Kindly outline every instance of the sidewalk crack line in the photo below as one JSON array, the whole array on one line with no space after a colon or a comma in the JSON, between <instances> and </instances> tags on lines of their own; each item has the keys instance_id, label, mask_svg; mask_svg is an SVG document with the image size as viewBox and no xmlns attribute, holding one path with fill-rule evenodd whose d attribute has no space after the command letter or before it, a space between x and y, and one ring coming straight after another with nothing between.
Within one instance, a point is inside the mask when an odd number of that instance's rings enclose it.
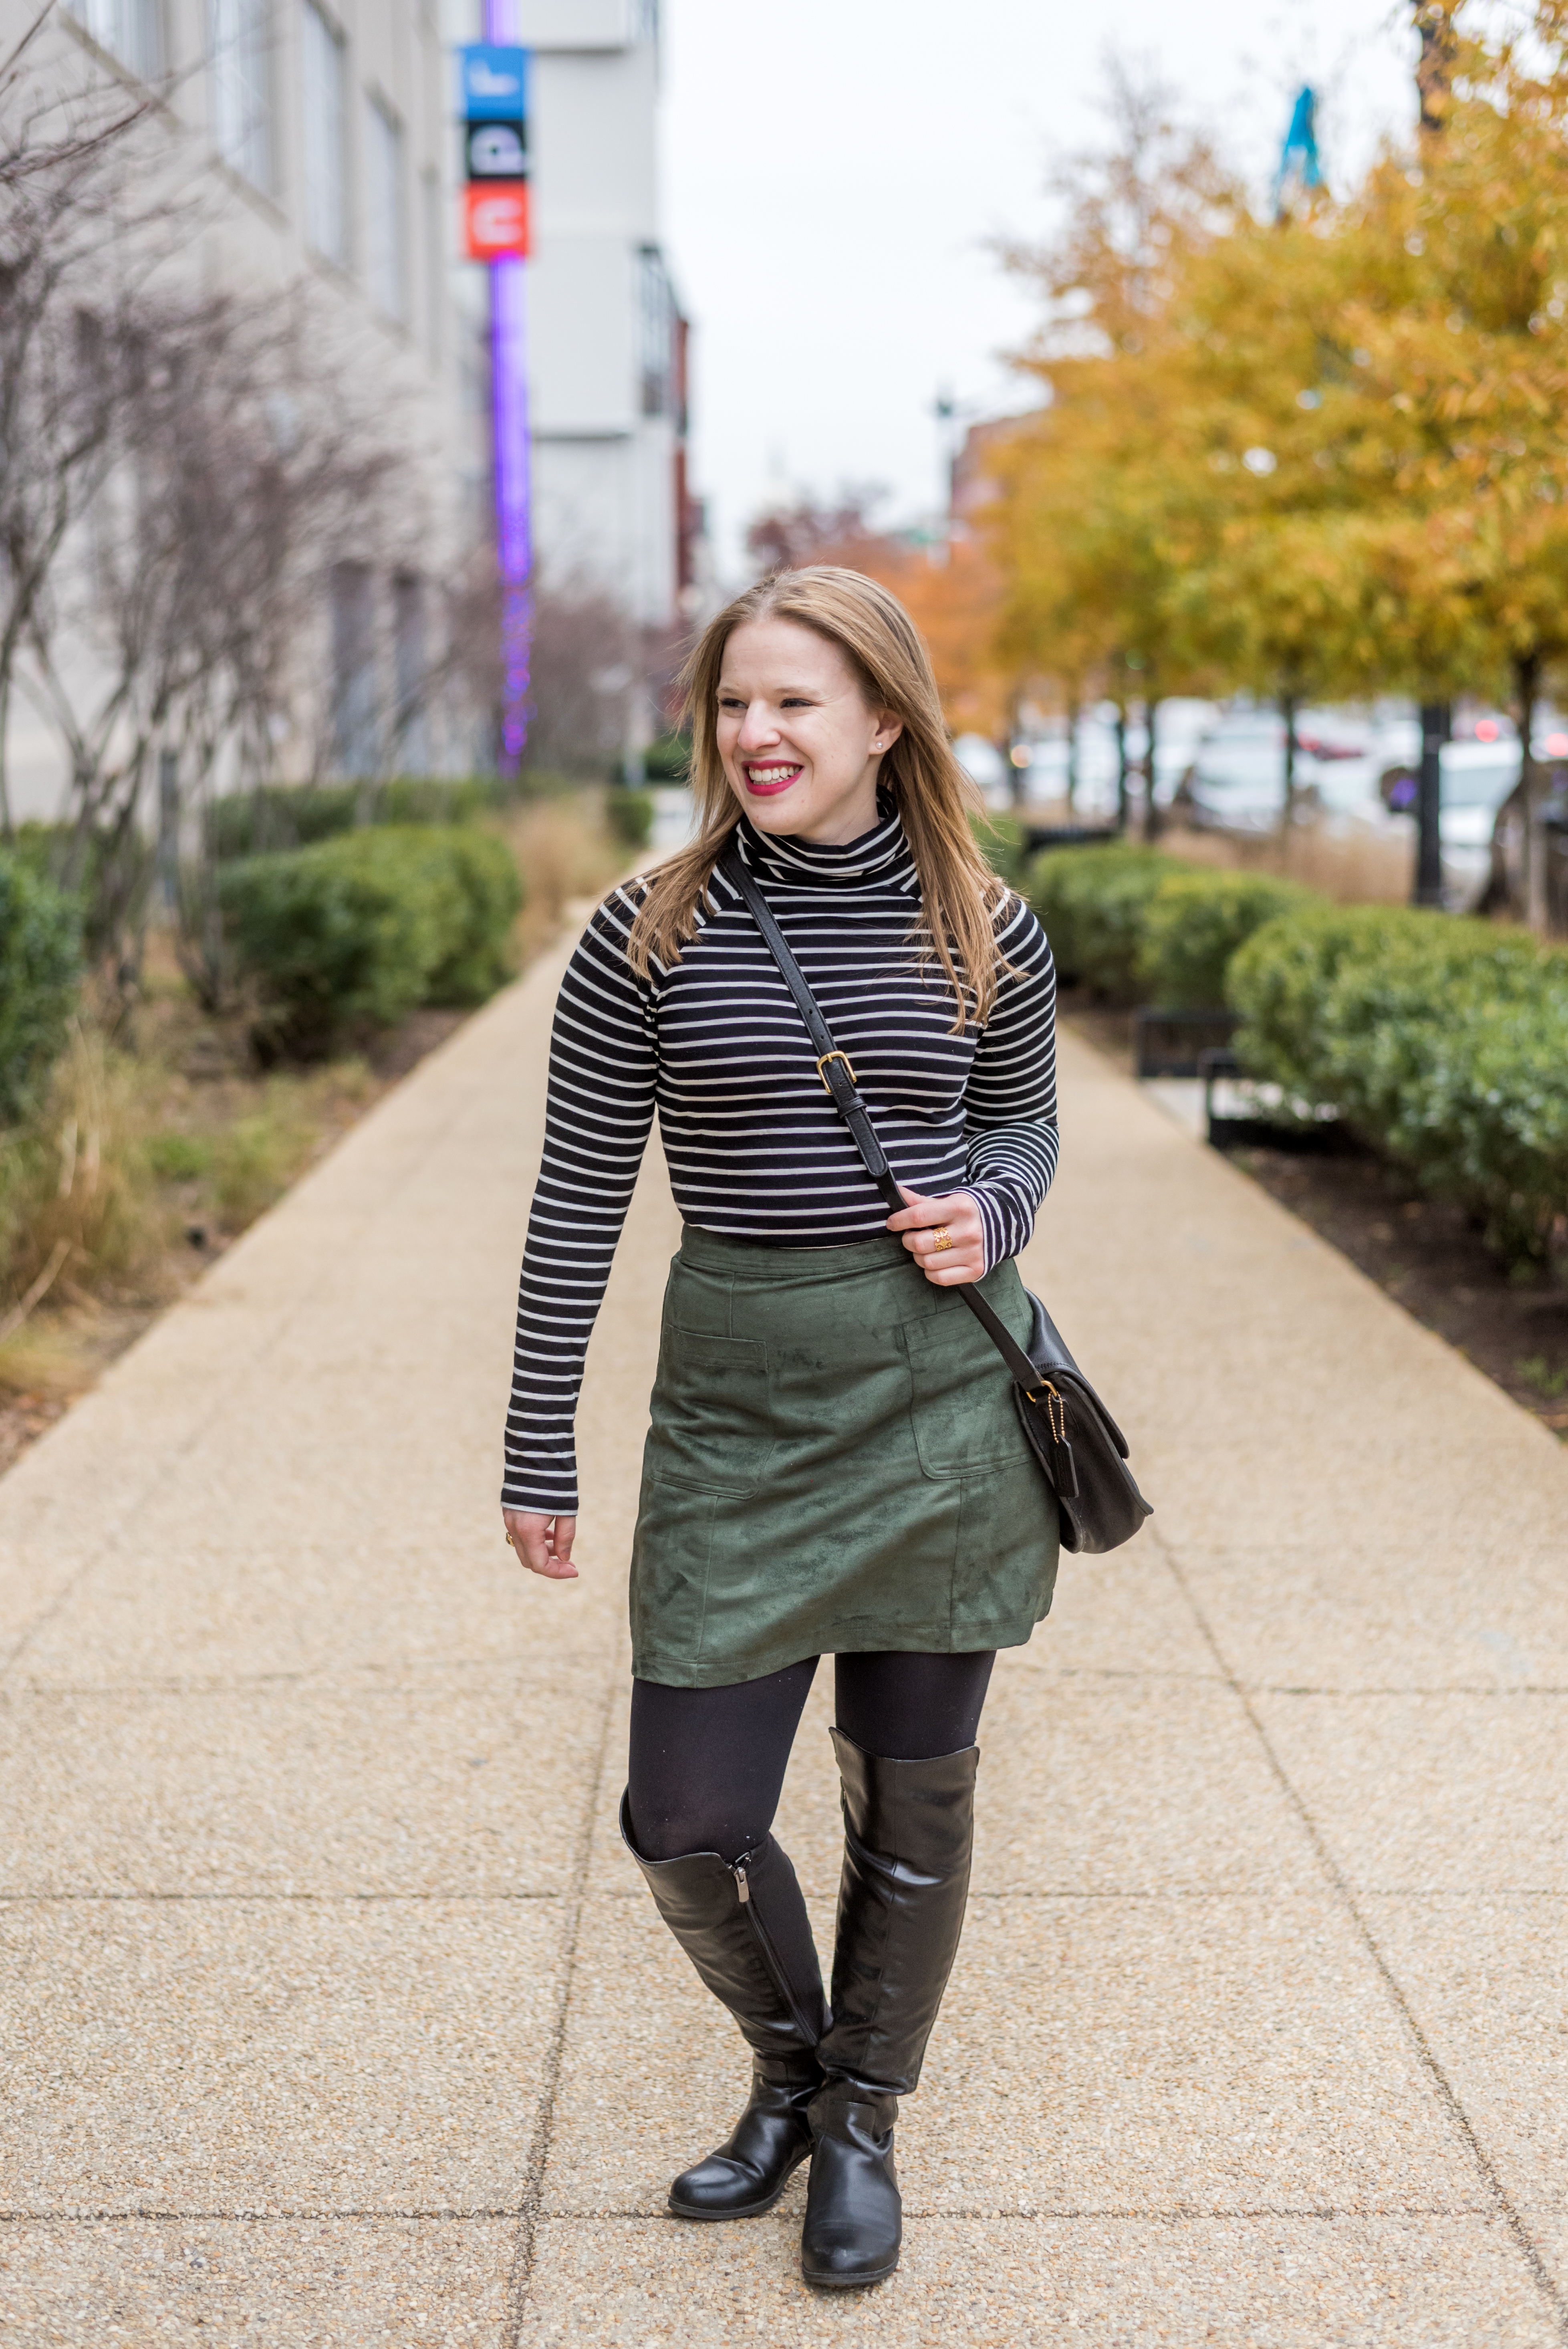
<instances>
[{"instance_id":1,"label":"sidewalk crack line","mask_svg":"<svg viewBox=\"0 0 1568 2349\"><path fill-rule=\"evenodd\" d=\"M560 1982L552 2027L542 2067L537 2119L520 2200L520 2219L508 2289L508 2308L499 2349L518 2349L531 2283L546 2172L552 2144L594 1832L605 1773L616 1685L614 1671L607 1674L602 1702L596 1760L584 1806L562 1930Z\"/></svg>"}]
</instances>

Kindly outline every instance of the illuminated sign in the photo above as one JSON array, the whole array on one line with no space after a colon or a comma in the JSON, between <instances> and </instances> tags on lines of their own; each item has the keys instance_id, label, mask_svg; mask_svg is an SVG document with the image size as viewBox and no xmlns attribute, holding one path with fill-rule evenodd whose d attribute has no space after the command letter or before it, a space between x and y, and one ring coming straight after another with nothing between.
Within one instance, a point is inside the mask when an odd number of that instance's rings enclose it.
<instances>
[{"instance_id":1,"label":"illuminated sign","mask_svg":"<svg viewBox=\"0 0 1568 2349\"><path fill-rule=\"evenodd\" d=\"M461 116L469 123L522 122L527 119L527 53L523 48L480 44L469 46L459 50Z\"/></svg>"},{"instance_id":2,"label":"illuminated sign","mask_svg":"<svg viewBox=\"0 0 1568 2349\"><path fill-rule=\"evenodd\" d=\"M522 180L529 174L525 126L520 122L469 123L465 133L468 180Z\"/></svg>"},{"instance_id":3,"label":"illuminated sign","mask_svg":"<svg viewBox=\"0 0 1568 2349\"><path fill-rule=\"evenodd\" d=\"M525 181L490 184L481 181L469 183L465 191L465 229L467 258L486 263L511 256L526 257L530 250L529 188Z\"/></svg>"}]
</instances>

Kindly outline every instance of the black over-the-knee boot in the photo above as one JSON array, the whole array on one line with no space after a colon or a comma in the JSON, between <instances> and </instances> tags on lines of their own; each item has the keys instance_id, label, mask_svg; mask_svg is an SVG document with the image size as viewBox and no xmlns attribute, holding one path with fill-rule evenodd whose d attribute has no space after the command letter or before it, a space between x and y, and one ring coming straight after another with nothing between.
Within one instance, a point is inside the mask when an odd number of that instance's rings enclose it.
<instances>
[{"instance_id":1,"label":"black over-the-knee boot","mask_svg":"<svg viewBox=\"0 0 1568 2349\"><path fill-rule=\"evenodd\" d=\"M869 1756L835 1728L846 1833L832 1979L833 2019L817 2051L826 2078L810 2110L814 2138L801 2266L808 2282L844 2288L879 2282L898 2266L903 2220L892 2146L898 2097L913 2090L961 1935L970 1873L977 1747L923 1761Z\"/></svg>"},{"instance_id":2,"label":"black over-the-knee boot","mask_svg":"<svg viewBox=\"0 0 1568 2349\"><path fill-rule=\"evenodd\" d=\"M769 2209L812 2146L807 2107L823 2081L815 2051L827 2023L820 1970L807 1913L791 1862L771 1836L732 1865L710 1852L651 1862L636 1849L626 1798L620 1810L622 1836L646 1879L659 1912L707 1988L733 2014L753 2053L753 2085L745 2112L725 2145L673 2181L668 2199L672 2212L690 2220L717 2220L755 2216Z\"/></svg>"}]
</instances>

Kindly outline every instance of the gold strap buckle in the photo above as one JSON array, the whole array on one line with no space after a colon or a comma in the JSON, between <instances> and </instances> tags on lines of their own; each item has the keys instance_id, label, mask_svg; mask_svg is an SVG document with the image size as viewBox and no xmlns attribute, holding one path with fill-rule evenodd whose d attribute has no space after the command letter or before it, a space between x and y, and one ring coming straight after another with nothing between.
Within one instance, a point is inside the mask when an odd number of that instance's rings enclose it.
<instances>
[{"instance_id":1,"label":"gold strap buckle","mask_svg":"<svg viewBox=\"0 0 1568 2349\"><path fill-rule=\"evenodd\" d=\"M833 1090L824 1072L828 1062L835 1061L841 1061L848 1073L851 1083L858 1089L858 1079L847 1054L841 1050L835 1050L817 1059L816 1064L817 1072L830 1098Z\"/></svg>"},{"instance_id":2,"label":"gold strap buckle","mask_svg":"<svg viewBox=\"0 0 1568 2349\"><path fill-rule=\"evenodd\" d=\"M1065 1402L1059 1392L1050 1381L1047 1380L1036 1391L1026 1390L1026 1399L1037 1405L1048 1397L1046 1407L1053 1440L1059 1444L1066 1443L1066 1422Z\"/></svg>"}]
</instances>

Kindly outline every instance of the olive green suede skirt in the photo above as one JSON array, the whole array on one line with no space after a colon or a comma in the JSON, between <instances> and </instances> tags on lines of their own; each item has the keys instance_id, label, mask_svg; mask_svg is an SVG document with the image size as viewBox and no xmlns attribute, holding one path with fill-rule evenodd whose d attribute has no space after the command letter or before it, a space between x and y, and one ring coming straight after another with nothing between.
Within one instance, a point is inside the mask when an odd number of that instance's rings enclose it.
<instances>
[{"instance_id":1,"label":"olive green suede skirt","mask_svg":"<svg viewBox=\"0 0 1568 2349\"><path fill-rule=\"evenodd\" d=\"M1023 1644L1050 1607L1058 1552L1054 1496L1018 1426L1006 1369L956 1295L921 1279L896 1236L832 1248L790 1249L728 1240L687 1226L670 1271L633 1554L630 1607L635 1675L665 1685L717 1686L754 1679L817 1653L872 1651L962 1652ZM1029 1308L1011 1261L987 1275L982 1291L1021 1341L1028 1335Z\"/></svg>"}]
</instances>

